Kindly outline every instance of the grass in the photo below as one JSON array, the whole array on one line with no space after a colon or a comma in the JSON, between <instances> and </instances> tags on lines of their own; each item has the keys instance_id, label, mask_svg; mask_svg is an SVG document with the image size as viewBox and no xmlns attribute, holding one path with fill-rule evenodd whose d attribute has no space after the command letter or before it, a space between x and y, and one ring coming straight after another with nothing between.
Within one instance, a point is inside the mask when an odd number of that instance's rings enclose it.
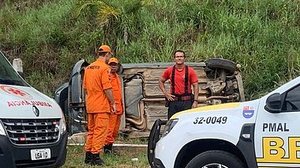
<instances>
[{"instance_id":1,"label":"grass","mask_svg":"<svg viewBox=\"0 0 300 168\"><path fill-rule=\"evenodd\" d=\"M117 154L110 155L106 155L102 154L100 155L103 160L105 161L105 165L100 168L148 168L150 167L147 160L147 150L146 148L120 147L114 147L118 149L114 149L114 150ZM99 167L101 166L94 166L86 165L84 162L85 153L83 147L84 146L67 146L67 158L65 164L62 168L88 168Z\"/></svg>"},{"instance_id":2,"label":"grass","mask_svg":"<svg viewBox=\"0 0 300 168\"><path fill-rule=\"evenodd\" d=\"M198 62L213 57L220 57L234 61L241 64L245 91L247 100L257 98L262 93L268 92L282 83L300 75L300 0L254 0L250 1L234 0L220 0L216 1L200 0L153 0L124 0L122 4L117 0L54 0L48 1L26 0L24 1L3 1L0 7L0 49L9 55L10 60L17 57L22 58L26 77L30 83L39 90L49 95L61 84L67 81L72 67L79 58L93 59L94 50L99 44L106 43L112 46L116 56L124 63L159 62L170 61L172 51L179 48L187 51L188 61ZM78 10L84 4L89 2L106 3L108 8L102 8L102 5L85 9L77 16ZM120 11L112 17L113 11ZM108 22L98 22L104 19Z\"/></svg>"}]
</instances>

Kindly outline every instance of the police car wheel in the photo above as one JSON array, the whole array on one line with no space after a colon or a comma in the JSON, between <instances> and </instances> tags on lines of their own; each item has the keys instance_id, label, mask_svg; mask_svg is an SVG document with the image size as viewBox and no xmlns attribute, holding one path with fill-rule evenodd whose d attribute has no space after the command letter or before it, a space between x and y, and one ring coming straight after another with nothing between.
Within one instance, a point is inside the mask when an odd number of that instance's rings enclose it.
<instances>
[{"instance_id":1,"label":"police car wheel","mask_svg":"<svg viewBox=\"0 0 300 168\"><path fill-rule=\"evenodd\" d=\"M245 168L244 164L240 161L241 160L232 154L224 151L216 150L210 150L212 151L207 151L200 154L199 154L190 161L186 167L187 168Z\"/></svg>"}]
</instances>

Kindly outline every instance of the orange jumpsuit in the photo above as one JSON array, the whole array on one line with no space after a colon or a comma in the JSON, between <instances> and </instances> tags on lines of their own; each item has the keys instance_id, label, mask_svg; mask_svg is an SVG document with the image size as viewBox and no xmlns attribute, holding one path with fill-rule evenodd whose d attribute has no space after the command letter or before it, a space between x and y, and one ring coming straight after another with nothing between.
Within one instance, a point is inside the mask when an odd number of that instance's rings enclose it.
<instances>
[{"instance_id":1,"label":"orange jumpsuit","mask_svg":"<svg viewBox=\"0 0 300 168\"><path fill-rule=\"evenodd\" d=\"M110 105L109 101L104 92L104 90L113 88L112 87L109 77L110 72L110 68L102 59L98 59L91 64L87 68L86 66L83 82L83 87L86 92L86 104L87 114L88 132L86 140L85 149L86 152L90 152L93 154L98 154L105 144L109 119L110 109Z\"/></svg>"},{"instance_id":2,"label":"orange jumpsuit","mask_svg":"<svg viewBox=\"0 0 300 168\"><path fill-rule=\"evenodd\" d=\"M109 122L108 131L106 140L106 144L113 144L115 140L115 139L118 135L120 124L121 117L123 113L122 93L122 91L121 82L118 74L116 73L111 73L110 77L112 86L113 94L114 99L116 104L116 112L115 114L111 113L110 115Z\"/></svg>"}]
</instances>

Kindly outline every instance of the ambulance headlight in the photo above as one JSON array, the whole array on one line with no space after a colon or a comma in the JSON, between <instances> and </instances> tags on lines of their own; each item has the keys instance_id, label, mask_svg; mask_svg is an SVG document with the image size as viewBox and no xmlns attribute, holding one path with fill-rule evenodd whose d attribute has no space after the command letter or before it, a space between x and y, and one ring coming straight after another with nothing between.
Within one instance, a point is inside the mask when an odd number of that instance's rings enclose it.
<instances>
[{"instance_id":1,"label":"ambulance headlight","mask_svg":"<svg viewBox=\"0 0 300 168\"><path fill-rule=\"evenodd\" d=\"M60 119L59 128L60 134L62 134L66 132L66 125L65 118L62 114L62 118Z\"/></svg>"},{"instance_id":2,"label":"ambulance headlight","mask_svg":"<svg viewBox=\"0 0 300 168\"><path fill-rule=\"evenodd\" d=\"M0 135L6 135L6 133L2 123L0 119Z\"/></svg>"},{"instance_id":3,"label":"ambulance headlight","mask_svg":"<svg viewBox=\"0 0 300 168\"><path fill-rule=\"evenodd\" d=\"M173 128L177 123L179 119L177 118L173 119L170 119L165 126L164 129L162 136L163 137L167 135Z\"/></svg>"}]
</instances>

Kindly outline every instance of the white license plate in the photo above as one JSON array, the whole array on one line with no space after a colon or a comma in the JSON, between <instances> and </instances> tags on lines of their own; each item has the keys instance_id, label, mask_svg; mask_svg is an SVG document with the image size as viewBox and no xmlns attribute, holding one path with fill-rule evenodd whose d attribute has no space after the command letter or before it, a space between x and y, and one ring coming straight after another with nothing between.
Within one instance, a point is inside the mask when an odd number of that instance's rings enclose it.
<instances>
[{"instance_id":1,"label":"white license plate","mask_svg":"<svg viewBox=\"0 0 300 168\"><path fill-rule=\"evenodd\" d=\"M47 149L33 149L29 152L31 152L31 160L37 160L50 159L51 157L51 152L49 148L45 148Z\"/></svg>"}]
</instances>

